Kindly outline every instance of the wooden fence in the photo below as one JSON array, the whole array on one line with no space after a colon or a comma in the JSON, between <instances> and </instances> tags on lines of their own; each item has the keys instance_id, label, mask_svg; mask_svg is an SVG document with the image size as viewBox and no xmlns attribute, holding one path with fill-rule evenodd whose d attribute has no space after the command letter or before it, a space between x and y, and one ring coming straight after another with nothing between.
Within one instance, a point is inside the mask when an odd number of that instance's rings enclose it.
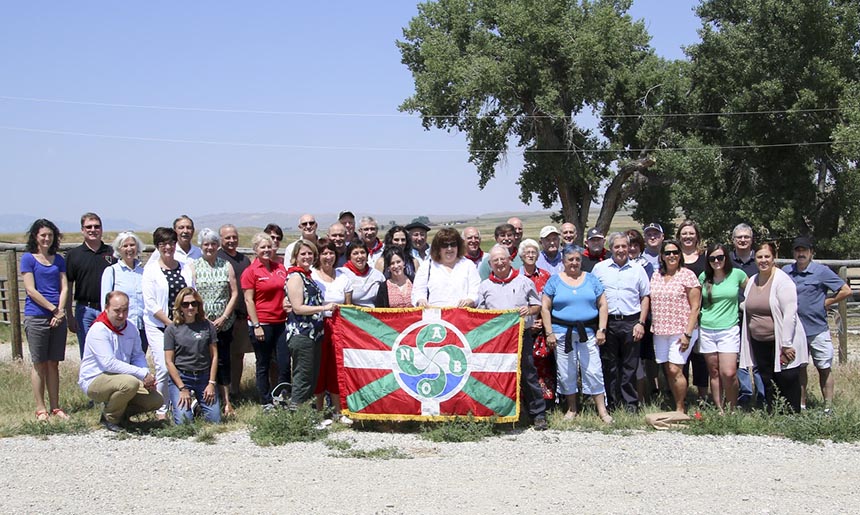
<instances>
[{"instance_id":1,"label":"wooden fence","mask_svg":"<svg viewBox=\"0 0 860 515\"><path fill-rule=\"evenodd\" d=\"M3 270L0 270L0 324L10 325L11 331L12 354L14 359L22 359L22 320L21 315L26 294L19 273L20 254L24 252L24 245L0 243L0 250L3 254ZM831 314L837 331L839 363L846 363L848 356L847 342L849 331L860 330L856 325L849 325L849 321L860 319L860 270L860 260L817 260L816 262L829 266L838 271L839 276L850 285L853 295L846 301L840 302L836 308L831 308ZM238 251L253 258L253 249L241 248ZM147 257L154 251L154 246L148 245L142 254ZM79 244L62 244L60 248L63 251L73 248ZM782 265L791 262L790 260L778 260L778 264ZM858 273L849 274L849 268Z\"/></svg>"}]
</instances>

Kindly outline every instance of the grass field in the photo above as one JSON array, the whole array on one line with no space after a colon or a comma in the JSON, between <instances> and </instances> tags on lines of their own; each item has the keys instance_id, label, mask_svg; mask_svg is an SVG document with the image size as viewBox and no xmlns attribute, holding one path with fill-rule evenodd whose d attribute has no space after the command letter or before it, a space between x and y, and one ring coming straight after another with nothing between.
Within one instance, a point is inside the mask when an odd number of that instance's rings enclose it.
<instances>
[{"instance_id":1,"label":"grass field","mask_svg":"<svg viewBox=\"0 0 860 515\"><path fill-rule=\"evenodd\" d=\"M688 397L689 413L702 416L683 431L699 435L755 434L779 436L810 443L823 439L838 441L860 441L860 363L856 361L835 367L836 393L833 416L824 416L814 368L809 369L810 390L807 411L799 415L769 414L762 411L740 412L720 417L713 408L696 408L692 388ZM76 359L69 359L60 365L61 389L61 405L73 417L71 422L36 423L34 415L34 406L29 379L31 367L26 361L6 360L0 362L0 384L5 385L0 401L0 437L27 435L46 437L56 434L75 434L98 429L99 409L87 407L88 400L76 384L78 368ZM196 423L186 428L158 423L149 415L138 416L128 436L147 434L160 437L189 438L205 443L212 443L216 433L246 429L251 431L253 440L262 445L277 445L292 441L316 440L322 437L310 430L320 417L311 410L305 410L294 416L283 413L274 418L261 414L253 381L253 355L246 357L246 367L239 398L233 400L237 415L219 425ZM441 424L391 423L357 423L353 430L416 432L433 441L471 441L502 434L516 427L528 427L527 417L523 416L519 424L493 424L464 420ZM622 433L635 430L649 430L644 423L644 414L668 410L667 400L658 397L637 416L616 412L614 425L608 427L600 421L589 400L584 403L583 414L572 421L564 421L560 411L548 416L551 429ZM860 337L852 337L851 348L855 357L860 351ZM67 349L68 357L78 352L73 336Z\"/></svg>"}]
</instances>

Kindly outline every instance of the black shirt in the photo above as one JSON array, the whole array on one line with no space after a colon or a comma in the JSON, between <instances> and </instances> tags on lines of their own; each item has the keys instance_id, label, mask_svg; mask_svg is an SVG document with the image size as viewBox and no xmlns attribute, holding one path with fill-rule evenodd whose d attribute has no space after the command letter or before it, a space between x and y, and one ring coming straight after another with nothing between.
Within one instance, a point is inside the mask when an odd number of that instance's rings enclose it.
<instances>
[{"instance_id":1,"label":"black shirt","mask_svg":"<svg viewBox=\"0 0 860 515\"><path fill-rule=\"evenodd\" d=\"M744 262L740 260L735 251L731 251L730 256L734 268L738 268L744 271L748 277L751 277L759 272L755 261L753 253L750 253L750 257L748 261Z\"/></svg>"},{"instance_id":2,"label":"black shirt","mask_svg":"<svg viewBox=\"0 0 860 515\"><path fill-rule=\"evenodd\" d=\"M692 263L684 263L684 267L691 270L695 275L697 279L705 270L706 265L707 257L704 253L698 255L698 257L696 261Z\"/></svg>"},{"instance_id":3,"label":"black shirt","mask_svg":"<svg viewBox=\"0 0 860 515\"><path fill-rule=\"evenodd\" d=\"M102 242L99 249L94 253L85 243L66 252L66 273L70 288L74 283L74 300L79 304L87 304L97 309L101 307L101 279L103 271L117 261L113 256L113 248Z\"/></svg>"},{"instance_id":4,"label":"black shirt","mask_svg":"<svg viewBox=\"0 0 860 515\"><path fill-rule=\"evenodd\" d=\"M217 251L217 256L223 258L232 266L234 273L236 282L239 289L239 295L234 310L238 315L246 316L247 312L244 296L242 292L240 279L244 271L251 263L250 259L245 255L239 252L232 256L226 252L222 247ZM240 316L237 318L242 319Z\"/></svg>"}]
</instances>

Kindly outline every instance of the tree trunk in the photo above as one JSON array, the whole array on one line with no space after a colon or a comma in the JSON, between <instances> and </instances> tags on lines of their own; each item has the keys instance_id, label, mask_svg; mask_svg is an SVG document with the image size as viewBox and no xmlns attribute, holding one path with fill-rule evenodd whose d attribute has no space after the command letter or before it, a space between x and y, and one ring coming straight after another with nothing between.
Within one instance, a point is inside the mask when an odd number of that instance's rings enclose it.
<instances>
[{"instance_id":1,"label":"tree trunk","mask_svg":"<svg viewBox=\"0 0 860 515\"><path fill-rule=\"evenodd\" d=\"M606 234L610 227L615 214L621 205L639 190L646 181L645 173L655 164L654 158L646 157L641 157L626 163L621 167L606 190L596 226ZM642 174L641 180L628 182L635 173Z\"/></svg>"}]
</instances>

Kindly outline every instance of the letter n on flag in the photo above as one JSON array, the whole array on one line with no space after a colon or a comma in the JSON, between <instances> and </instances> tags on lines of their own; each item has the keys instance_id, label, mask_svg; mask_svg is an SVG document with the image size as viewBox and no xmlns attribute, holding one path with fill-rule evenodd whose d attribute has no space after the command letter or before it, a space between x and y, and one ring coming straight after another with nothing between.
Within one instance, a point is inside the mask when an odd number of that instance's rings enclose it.
<instances>
[{"instance_id":1,"label":"letter n on flag","mask_svg":"<svg viewBox=\"0 0 860 515\"><path fill-rule=\"evenodd\" d=\"M421 309L369 309L344 306L335 311L333 323L341 407L348 416L359 419L400 420L444 420L470 414L479 420L494 417L500 422L516 421L519 417L520 351L522 344L522 323L517 311L491 311L459 308Z\"/></svg>"}]
</instances>

